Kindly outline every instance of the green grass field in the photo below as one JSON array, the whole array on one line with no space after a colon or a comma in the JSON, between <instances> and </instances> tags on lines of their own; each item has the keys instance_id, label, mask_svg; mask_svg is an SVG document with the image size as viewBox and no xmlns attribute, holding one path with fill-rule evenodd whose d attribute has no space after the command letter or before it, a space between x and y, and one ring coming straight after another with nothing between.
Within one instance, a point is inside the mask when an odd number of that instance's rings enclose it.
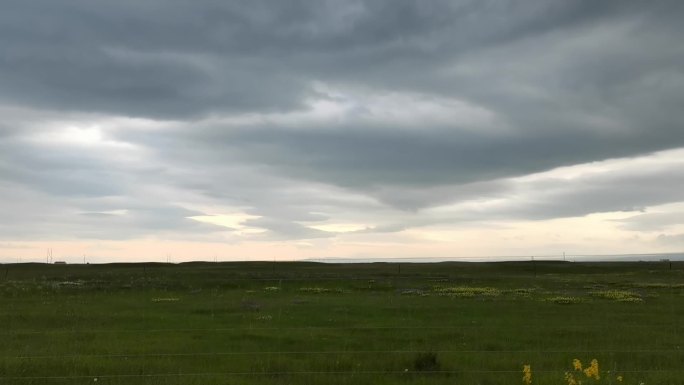
<instances>
[{"instance_id":1,"label":"green grass field","mask_svg":"<svg viewBox=\"0 0 684 385\"><path fill-rule=\"evenodd\" d=\"M410 264L383 263L367 264L249 263L132 264L51 266L38 264L0 265L0 384L469 384L522 384L523 365L531 365L533 384L569 384L563 377L567 371L584 384L684 384L684 338L681 324L684 319L684 263L573 263L551 262ZM585 368L593 358L599 362L600 381L572 369L572 359L580 359Z\"/></svg>"}]
</instances>

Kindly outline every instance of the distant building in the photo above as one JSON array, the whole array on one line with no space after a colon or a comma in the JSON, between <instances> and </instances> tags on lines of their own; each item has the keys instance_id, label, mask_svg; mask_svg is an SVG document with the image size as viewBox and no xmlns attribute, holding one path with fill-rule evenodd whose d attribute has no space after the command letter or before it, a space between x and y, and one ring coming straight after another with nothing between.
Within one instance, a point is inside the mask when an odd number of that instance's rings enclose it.
<instances>
[{"instance_id":1,"label":"distant building","mask_svg":"<svg viewBox=\"0 0 684 385\"><path fill-rule=\"evenodd\" d=\"M57 265L66 265L66 262L64 261L55 261L54 264Z\"/></svg>"}]
</instances>

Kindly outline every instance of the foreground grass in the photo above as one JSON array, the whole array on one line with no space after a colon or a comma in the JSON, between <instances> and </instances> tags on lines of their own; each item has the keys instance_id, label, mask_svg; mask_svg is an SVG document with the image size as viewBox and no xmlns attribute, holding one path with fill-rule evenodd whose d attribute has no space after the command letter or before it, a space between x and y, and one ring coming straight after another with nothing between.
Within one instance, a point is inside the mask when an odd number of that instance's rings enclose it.
<instances>
[{"instance_id":1,"label":"foreground grass","mask_svg":"<svg viewBox=\"0 0 684 385\"><path fill-rule=\"evenodd\" d=\"M51 266L37 265L0 265L0 384L333 384L521 384L523 365L531 364L534 384L564 384L563 376L574 358L587 362L596 358L601 365L601 382L584 378L584 383L617 383L618 374L626 384L684 384L684 340L680 323L684 316L684 263L520 263L362 264L328 265L309 263L250 263L136 264Z\"/></svg>"}]
</instances>

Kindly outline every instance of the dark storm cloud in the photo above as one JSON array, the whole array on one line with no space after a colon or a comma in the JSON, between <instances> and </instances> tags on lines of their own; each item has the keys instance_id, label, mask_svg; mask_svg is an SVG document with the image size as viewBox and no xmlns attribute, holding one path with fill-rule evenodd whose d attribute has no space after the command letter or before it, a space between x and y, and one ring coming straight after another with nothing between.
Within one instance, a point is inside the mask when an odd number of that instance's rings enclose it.
<instances>
[{"instance_id":1,"label":"dark storm cloud","mask_svg":"<svg viewBox=\"0 0 684 385\"><path fill-rule=\"evenodd\" d=\"M11 186L32 191L46 214L63 198L69 209L64 225L82 229L93 221L111 224L112 238L175 230L215 229L185 218L205 213L196 206L232 206L262 218L249 220L245 225L268 230L270 239L328 237L332 234L302 225L348 218L359 212L370 224L364 232L392 232L434 220L409 216L430 207L482 199L507 199L516 203L497 212L468 210L440 220L456 222L480 219L542 219L638 208L680 200L663 182L682 184L676 169L636 171L631 179L621 174L597 179L559 180L523 186L510 179L559 167L684 147L684 46L681 42L684 3L677 1L377 1L227 1L211 0L87 1L9 0L0 14L0 113L0 181L5 183L1 199L19 199ZM62 143L47 135L73 123L90 123L111 143L85 144ZM99 128L99 122L117 117L141 118L142 122L114 122ZM58 224L60 208L48 223ZM109 214L115 210L129 210L125 216ZM392 224L395 215L407 223ZM317 111L317 101L330 104Z\"/></svg>"},{"instance_id":2,"label":"dark storm cloud","mask_svg":"<svg viewBox=\"0 0 684 385\"><path fill-rule=\"evenodd\" d=\"M310 82L314 80L360 83L386 89L392 88L458 93L459 84L440 75L440 69L449 68L459 56L546 34L631 16L642 17L664 16L673 21L678 2L655 2L645 5L640 2L610 1L600 2L578 1L508 2L486 1L349 1L187 1L120 1L108 4L81 0L62 2L40 0L35 2L11 1L4 3L0 22L2 98L10 102L64 109L112 112L125 115L181 117L198 115L211 111L261 111L297 107L303 97L311 94Z\"/></svg>"},{"instance_id":3,"label":"dark storm cloud","mask_svg":"<svg viewBox=\"0 0 684 385\"><path fill-rule=\"evenodd\" d=\"M299 181L316 181L362 192L397 208L412 210L446 203L450 201L504 195L511 187L501 179L539 172L562 166L610 158L629 157L637 154L659 150L684 141L684 129L672 133L620 132L613 136L600 131L590 132L566 130L542 133L505 133L495 136L484 133L456 129L452 130L428 128L417 131L394 131L390 128L369 130L348 126L343 128L312 130L290 129L286 127L231 129L197 126L192 132L182 129L170 133L174 140L165 137L166 145L159 148L161 157L172 163L176 156L196 165L258 164L263 172L284 175ZM231 191L219 181L202 187L207 191ZM612 186L596 181L601 187L601 193L608 194ZM633 194L648 193L647 189L636 188ZM573 184L568 182L567 191L573 192ZM150 145L159 139L150 136ZM667 177L659 173L654 179ZM614 203L607 197L605 204Z\"/></svg>"},{"instance_id":4,"label":"dark storm cloud","mask_svg":"<svg viewBox=\"0 0 684 385\"><path fill-rule=\"evenodd\" d=\"M486 134L459 131L432 131L428 129L417 132L370 131L351 127L345 130L325 131L267 130L247 130L237 135L227 135L226 141L218 141L233 147L231 153L239 152L241 158L272 165L293 175L356 188L378 185L398 185L419 186L474 182L538 172L564 165L581 163L590 160L629 156L641 151L647 152L669 147L673 143L684 142L684 130L679 131L677 135L645 137L627 133L614 137L607 137L601 133L580 133L572 132L501 135L493 138Z\"/></svg>"},{"instance_id":5,"label":"dark storm cloud","mask_svg":"<svg viewBox=\"0 0 684 385\"><path fill-rule=\"evenodd\" d=\"M192 144L205 160L258 164L298 180L313 180L369 193L399 207L416 208L436 204L440 197L427 196L420 202L406 202L378 192L386 189L472 183L538 172L561 166L618 157L627 157L684 145L684 132L681 128L684 76L678 63L684 62L674 17L682 8L676 2L656 2L647 6L638 2L549 2L520 5L481 2L359 3L349 9L348 20L329 21L339 16L333 2L315 6L292 3L289 9L254 7L248 28L240 29L252 46L227 40L228 49L272 66L272 72L285 73L304 82L324 81L359 94L410 91L467 101L493 112L508 129L498 133L457 124L423 125L416 121L414 131L394 130L391 122L374 126L351 117L345 123L320 122L320 130L285 127L275 122L237 127L202 127L198 124L167 133L178 138L148 138L150 147L161 140L161 149L176 153ZM253 82L257 88L271 92L289 92L288 87L270 90L268 77ZM272 27L259 29L265 19ZM267 59L276 54L282 55L275 62ZM287 33L274 36L277 29Z\"/></svg>"}]
</instances>

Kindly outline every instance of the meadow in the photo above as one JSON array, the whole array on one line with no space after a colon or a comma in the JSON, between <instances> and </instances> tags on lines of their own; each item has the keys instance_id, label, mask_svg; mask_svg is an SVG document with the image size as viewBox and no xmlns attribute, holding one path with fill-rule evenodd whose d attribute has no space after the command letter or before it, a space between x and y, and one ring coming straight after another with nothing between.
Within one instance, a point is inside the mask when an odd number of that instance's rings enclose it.
<instances>
[{"instance_id":1,"label":"meadow","mask_svg":"<svg viewBox=\"0 0 684 385\"><path fill-rule=\"evenodd\" d=\"M453 384L684 384L684 262L584 263L532 261L489 263L411 263L327 264L300 262L245 262L223 263L70 265L19 264L0 265L0 384Z\"/></svg>"}]
</instances>

